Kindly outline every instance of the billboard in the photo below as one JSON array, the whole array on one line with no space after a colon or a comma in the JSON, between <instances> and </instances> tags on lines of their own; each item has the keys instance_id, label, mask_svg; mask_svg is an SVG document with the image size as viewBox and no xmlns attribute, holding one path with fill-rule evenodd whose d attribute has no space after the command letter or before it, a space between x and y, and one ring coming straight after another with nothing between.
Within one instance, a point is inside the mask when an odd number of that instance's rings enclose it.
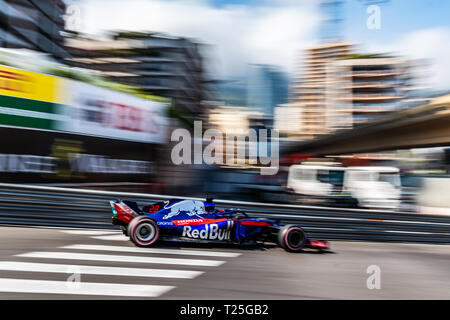
<instances>
[{"instance_id":1,"label":"billboard","mask_svg":"<svg viewBox=\"0 0 450 320\"><path fill-rule=\"evenodd\" d=\"M165 110L165 103L147 100L119 92L75 81L66 81L64 88L64 95L67 103L59 106L58 114L63 117L63 121L59 121L57 129L61 131L66 131L79 134L85 134L115 139L149 143L164 143L167 138L167 121L164 114Z\"/></svg>"},{"instance_id":2,"label":"billboard","mask_svg":"<svg viewBox=\"0 0 450 320\"><path fill-rule=\"evenodd\" d=\"M5 96L12 97L35 100L52 103L57 101L59 93L58 92L58 82L60 78L42 74L27 71L15 68L0 65L0 96Z\"/></svg>"},{"instance_id":3,"label":"billboard","mask_svg":"<svg viewBox=\"0 0 450 320\"><path fill-rule=\"evenodd\" d=\"M60 90L59 86L61 83L59 78L41 74L26 71L0 65L0 125L5 125L30 128L52 130L54 122L58 120L56 107L60 101Z\"/></svg>"},{"instance_id":4,"label":"billboard","mask_svg":"<svg viewBox=\"0 0 450 320\"><path fill-rule=\"evenodd\" d=\"M22 70L0 65L0 134L4 138L0 140L0 182L98 182L119 181L148 182L153 179L159 146L167 141L167 119L165 115L166 103L151 101L123 93L67 79Z\"/></svg>"},{"instance_id":5,"label":"billboard","mask_svg":"<svg viewBox=\"0 0 450 320\"><path fill-rule=\"evenodd\" d=\"M107 138L146 143L164 143L167 139L167 119L165 115L166 103L152 101L127 94L68 79L30 72L0 65L0 125L60 131Z\"/></svg>"}]
</instances>

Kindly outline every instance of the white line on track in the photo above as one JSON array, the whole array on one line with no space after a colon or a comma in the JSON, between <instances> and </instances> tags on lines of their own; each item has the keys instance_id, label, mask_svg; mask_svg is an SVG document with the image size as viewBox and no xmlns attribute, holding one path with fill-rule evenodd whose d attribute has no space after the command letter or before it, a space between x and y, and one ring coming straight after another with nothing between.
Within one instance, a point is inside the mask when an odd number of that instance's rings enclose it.
<instances>
[{"instance_id":1,"label":"white line on track","mask_svg":"<svg viewBox=\"0 0 450 320\"><path fill-rule=\"evenodd\" d=\"M81 235L90 235L94 236L109 235L119 235L119 233L122 234L120 231L110 230L99 231L95 230L60 230L63 232L68 234Z\"/></svg>"},{"instance_id":2,"label":"white line on track","mask_svg":"<svg viewBox=\"0 0 450 320\"><path fill-rule=\"evenodd\" d=\"M64 252L28 252L30 253L19 254L15 256L21 257L42 258L56 259L79 260L102 261L137 263L149 263L162 264L181 265L206 266L217 266L222 265L226 261L212 260L184 259L151 257L133 256L93 254Z\"/></svg>"},{"instance_id":3,"label":"white line on track","mask_svg":"<svg viewBox=\"0 0 450 320\"><path fill-rule=\"evenodd\" d=\"M185 255L207 256L216 257L237 257L241 255L240 253L228 252L206 251L195 250L173 249L151 248L126 247L122 246L95 245L89 245L78 244L74 245L68 245L59 248L66 249L84 250L107 251L119 252L140 253L147 253Z\"/></svg>"},{"instance_id":4,"label":"white line on track","mask_svg":"<svg viewBox=\"0 0 450 320\"><path fill-rule=\"evenodd\" d=\"M121 234L108 235L94 236L90 238L102 240L117 241L128 241L129 239L129 238L121 233Z\"/></svg>"},{"instance_id":5,"label":"white line on track","mask_svg":"<svg viewBox=\"0 0 450 320\"><path fill-rule=\"evenodd\" d=\"M5 261L0 261L0 270L7 271L43 272L56 273L73 273L75 269L80 272L80 274L105 275L127 276L140 277L176 278L183 279L192 279L204 273L200 271L177 270L163 269L129 268L117 267L90 266L82 265L57 264L35 263L27 262Z\"/></svg>"},{"instance_id":6,"label":"white line on track","mask_svg":"<svg viewBox=\"0 0 450 320\"><path fill-rule=\"evenodd\" d=\"M61 294L84 295L118 296L143 297L157 297L176 287L172 286L147 285L100 283L78 282L78 283L62 281L39 280L19 279L14 279L0 278L0 292L30 293L47 294Z\"/></svg>"}]
</instances>

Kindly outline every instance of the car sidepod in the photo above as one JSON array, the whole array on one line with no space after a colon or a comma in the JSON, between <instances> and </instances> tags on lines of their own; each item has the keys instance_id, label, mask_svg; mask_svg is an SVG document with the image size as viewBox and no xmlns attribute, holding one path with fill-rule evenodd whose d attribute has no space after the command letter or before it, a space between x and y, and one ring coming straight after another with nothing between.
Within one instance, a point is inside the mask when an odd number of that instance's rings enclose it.
<instances>
[{"instance_id":1,"label":"car sidepod","mask_svg":"<svg viewBox=\"0 0 450 320\"><path fill-rule=\"evenodd\" d=\"M233 242L235 238L235 221L232 219L215 219L211 217L203 217L201 218L192 218L172 220L161 220L157 222L160 229L162 237L167 239L174 240L180 239L181 240L193 240L201 242L207 241L208 242Z\"/></svg>"},{"instance_id":2,"label":"car sidepod","mask_svg":"<svg viewBox=\"0 0 450 320\"><path fill-rule=\"evenodd\" d=\"M278 230L271 221L267 220L257 219L242 219L237 221L236 236L240 243L244 242L265 241L271 241L274 234Z\"/></svg>"},{"instance_id":3,"label":"car sidepod","mask_svg":"<svg viewBox=\"0 0 450 320\"><path fill-rule=\"evenodd\" d=\"M231 242L234 238L234 234L232 233L234 228L234 220L230 219L194 219L199 221L188 222L181 220L172 221L177 229L178 229L178 233L181 238L185 238L198 240L219 241Z\"/></svg>"}]
</instances>

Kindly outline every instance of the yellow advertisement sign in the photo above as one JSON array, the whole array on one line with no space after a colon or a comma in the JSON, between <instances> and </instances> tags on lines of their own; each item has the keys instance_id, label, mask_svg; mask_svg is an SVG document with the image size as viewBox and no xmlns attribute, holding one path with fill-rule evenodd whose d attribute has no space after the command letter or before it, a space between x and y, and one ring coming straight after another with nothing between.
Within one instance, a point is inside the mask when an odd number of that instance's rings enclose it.
<instances>
[{"instance_id":1,"label":"yellow advertisement sign","mask_svg":"<svg viewBox=\"0 0 450 320\"><path fill-rule=\"evenodd\" d=\"M0 95L3 95L49 102L57 103L60 98L58 86L61 80L56 77L22 70L6 66L0 65Z\"/></svg>"}]
</instances>

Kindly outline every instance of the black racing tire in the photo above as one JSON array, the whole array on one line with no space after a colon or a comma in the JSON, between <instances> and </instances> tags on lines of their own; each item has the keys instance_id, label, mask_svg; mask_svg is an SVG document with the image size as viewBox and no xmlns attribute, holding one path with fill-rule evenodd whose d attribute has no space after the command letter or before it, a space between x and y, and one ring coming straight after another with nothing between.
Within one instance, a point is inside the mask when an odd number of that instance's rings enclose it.
<instances>
[{"instance_id":1,"label":"black racing tire","mask_svg":"<svg viewBox=\"0 0 450 320\"><path fill-rule=\"evenodd\" d=\"M146 247L154 245L158 241L160 233L159 228L156 221L146 216L138 216L133 219L128 225L127 232L129 236L131 241L137 246L142 247Z\"/></svg>"},{"instance_id":2,"label":"black racing tire","mask_svg":"<svg viewBox=\"0 0 450 320\"><path fill-rule=\"evenodd\" d=\"M281 228L278 233L278 242L279 246L289 252L299 252L304 248L306 241L306 235L302 228L298 226L294 225L286 225Z\"/></svg>"}]
</instances>

